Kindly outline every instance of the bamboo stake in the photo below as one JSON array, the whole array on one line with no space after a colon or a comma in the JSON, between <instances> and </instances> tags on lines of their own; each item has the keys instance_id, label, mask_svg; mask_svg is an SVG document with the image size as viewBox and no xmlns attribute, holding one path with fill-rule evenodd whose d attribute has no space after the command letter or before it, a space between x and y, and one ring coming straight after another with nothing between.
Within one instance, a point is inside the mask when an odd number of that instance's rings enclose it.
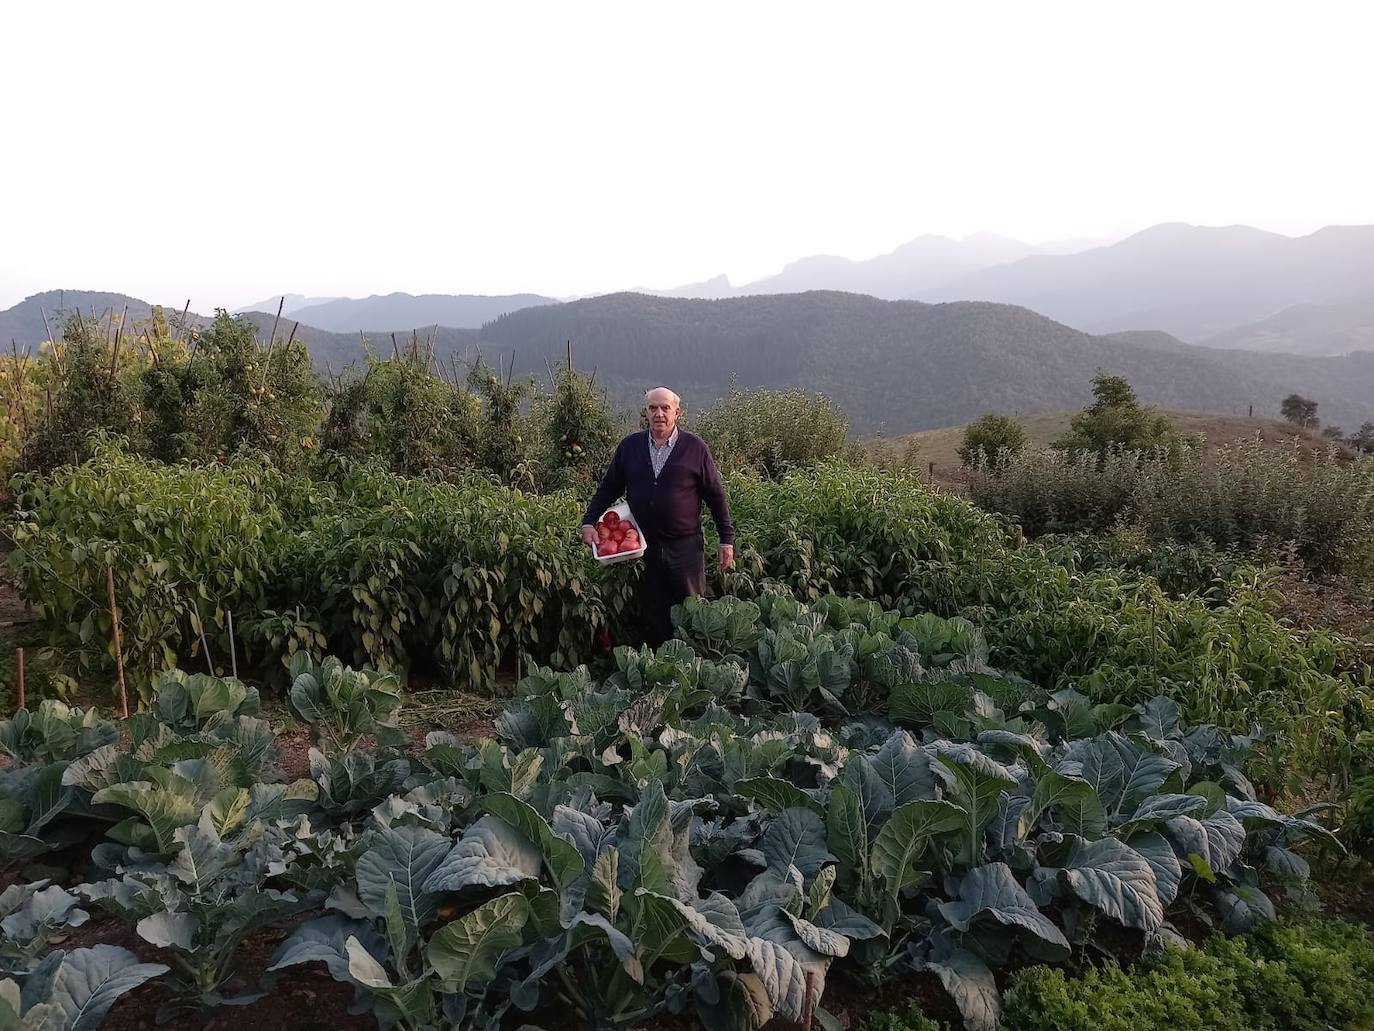
<instances>
[{"instance_id":1,"label":"bamboo stake","mask_svg":"<svg viewBox=\"0 0 1374 1031\"><path fill-rule=\"evenodd\" d=\"M119 325L115 333L112 354L110 373L111 378L114 378L117 373L117 362L123 327L123 316ZM127 304L124 310L124 317L127 317Z\"/></svg>"},{"instance_id":2,"label":"bamboo stake","mask_svg":"<svg viewBox=\"0 0 1374 1031\"><path fill-rule=\"evenodd\" d=\"M187 325L190 299L188 298L184 307L181 319L180 328L182 332L188 332Z\"/></svg>"},{"instance_id":3,"label":"bamboo stake","mask_svg":"<svg viewBox=\"0 0 1374 1031\"><path fill-rule=\"evenodd\" d=\"M15 340L12 336L12 348L14 359L16 381L14 394L18 410L22 436L26 439L29 431L26 411L23 396L23 387L26 377L26 360L21 361Z\"/></svg>"},{"instance_id":4,"label":"bamboo stake","mask_svg":"<svg viewBox=\"0 0 1374 1031\"><path fill-rule=\"evenodd\" d=\"M566 357L568 369L571 371L573 367L572 349L570 337L566 343Z\"/></svg>"},{"instance_id":5,"label":"bamboo stake","mask_svg":"<svg viewBox=\"0 0 1374 1031\"><path fill-rule=\"evenodd\" d=\"M197 605L197 610L198 623L200 624L199 633L208 668L210 675L215 675L215 671L213 661L210 655L208 639L205 633L203 620L199 618L199 611Z\"/></svg>"},{"instance_id":6,"label":"bamboo stake","mask_svg":"<svg viewBox=\"0 0 1374 1031\"><path fill-rule=\"evenodd\" d=\"M16 651L17 669L17 709L26 709L25 667L24 652L24 647L18 647Z\"/></svg>"},{"instance_id":7,"label":"bamboo stake","mask_svg":"<svg viewBox=\"0 0 1374 1031\"><path fill-rule=\"evenodd\" d=\"M400 361L400 355L395 333L393 332L390 334L393 345L393 353L396 360Z\"/></svg>"},{"instance_id":8,"label":"bamboo stake","mask_svg":"<svg viewBox=\"0 0 1374 1031\"><path fill-rule=\"evenodd\" d=\"M122 653L122 642L119 624L119 618L116 603L113 570L112 565L107 564L107 577L108 597L111 614L122 715L125 719L129 717L129 711Z\"/></svg>"},{"instance_id":9,"label":"bamboo stake","mask_svg":"<svg viewBox=\"0 0 1374 1031\"><path fill-rule=\"evenodd\" d=\"M279 322L284 305L284 295L280 298L278 310L273 325L269 347L269 354L272 347L274 346L276 334Z\"/></svg>"},{"instance_id":10,"label":"bamboo stake","mask_svg":"<svg viewBox=\"0 0 1374 1031\"><path fill-rule=\"evenodd\" d=\"M46 334L52 350L54 364L59 378L65 379L61 357L49 325L45 310L40 305L40 313L43 319Z\"/></svg>"},{"instance_id":11,"label":"bamboo stake","mask_svg":"<svg viewBox=\"0 0 1374 1031\"><path fill-rule=\"evenodd\" d=\"M289 351L290 346L294 342L294 338L299 327L299 321L294 322L294 323L286 345Z\"/></svg>"},{"instance_id":12,"label":"bamboo stake","mask_svg":"<svg viewBox=\"0 0 1374 1031\"><path fill-rule=\"evenodd\" d=\"M234 638L234 628L232 610L226 610L228 623L228 629L231 659L231 668L232 676L237 680L237 671L236 650Z\"/></svg>"}]
</instances>

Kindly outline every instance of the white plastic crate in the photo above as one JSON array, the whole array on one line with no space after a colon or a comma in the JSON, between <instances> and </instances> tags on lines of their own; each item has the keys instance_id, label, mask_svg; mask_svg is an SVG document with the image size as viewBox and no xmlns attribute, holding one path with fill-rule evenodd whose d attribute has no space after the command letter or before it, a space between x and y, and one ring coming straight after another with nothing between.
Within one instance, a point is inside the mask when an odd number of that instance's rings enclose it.
<instances>
[{"instance_id":1,"label":"white plastic crate","mask_svg":"<svg viewBox=\"0 0 1374 1031\"><path fill-rule=\"evenodd\" d=\"M640 540L640 547L634 551L620 552L610 556L601 555L597 546L593 544L593 555L600 564L609 565L642 558L646 550L646 542L642 528L634 517L631 510L626 502L620 502L605 511L615 511L623 522L627 522L639 532ZM598 522L607 514L603 512L598 518Z\"/></svg>"}]
</instances>

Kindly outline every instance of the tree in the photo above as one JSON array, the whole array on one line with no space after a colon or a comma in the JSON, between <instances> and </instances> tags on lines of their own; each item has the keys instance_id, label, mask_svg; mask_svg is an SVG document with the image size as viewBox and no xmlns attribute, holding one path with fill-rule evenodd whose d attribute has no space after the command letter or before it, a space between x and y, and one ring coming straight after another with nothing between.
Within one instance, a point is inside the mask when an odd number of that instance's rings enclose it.
<instances>
[{"instance_id":1,"label":"tree","mask_svg":"<svg viewBox=\"0 0 1374 1031\"><path fill-rule=\"evenodd\" d=\"M1365 421L1357 432L1351 434L1347 441L1351 447L1364 454L1374 454L1374 422Z\"/></svg>"},{"instance_id":2,"label":"tree","mask_svg":"<svg viewBox=\"0 0 1374 1031\"><path fill-rule=\"evenodd\" d=\"M1012 418L1002 414L989 412L983 415L966 427L963 442L958 451L962 464L968 467L975 464L981 459L990 467L1023 450L1027 442L1027 436L1023 427Z\"/></svg>"},{"instance_id":3,"label":"tree","mask_svg":"<svg viewBox=\"0 0 1374 1031\"><path fill-rule=\"evenodd\" d=\"M1305 429L1316 429L1318 425L1317 415L1318 402L1303 397L1294 392L1284 399L1281 405L1281 413L1285 419Z\"/></svg>"},{"instance_id":4,"label":"tree","mask_svg":"<svg viewBox=\"0 0 1374 1031\"><path fill-rule=\"evenodd\" d=\"M1147 451L1167 448L1177 444L1179 439L1167 417L1154 408L1141 405L1126 378L1099 370L1093 381L1094 402L1073 417L1069 434L1054 442L1054 447L1065 450L1101 452L1113 447Z\"/></svg>"},{"instance_id":5,"label":"tree","mask_svg":"<svg viewBox=\"0 0 1374 1031\"><path fill-rule=\"evenodd\" d=\"M1323 427L1321 432L1323 436L1330 439L1339 440L1343 439L1345 435L1341 427L1333 425L1328 425Z\"/></svg>"}]
</instances>

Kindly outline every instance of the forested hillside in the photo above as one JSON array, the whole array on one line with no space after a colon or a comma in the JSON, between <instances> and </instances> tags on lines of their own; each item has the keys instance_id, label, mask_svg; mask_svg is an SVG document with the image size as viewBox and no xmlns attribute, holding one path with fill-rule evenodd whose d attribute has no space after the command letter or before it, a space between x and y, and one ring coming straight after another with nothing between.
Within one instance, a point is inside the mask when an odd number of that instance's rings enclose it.
<instances>
[{"instance_id":1,"label":"forested hillside","mask_svg":"<svg viewBox=\"0 0 1374 1031\"><path fill-rule=\"evenodd\" d=\"M543 370L544 359L562 355L566 340L572 339L581 366L597 366L599 378L626 402L656 382L668 382L698 405L726 394L732 380L743 386L798 386L827 393L849 412L856 431L898 433L965 422L986 410L1025 411L1072 408L1088 399L1093 372L1100 367L1126 375L1148 402L1198 410L1277 412L1281 398L1294 389L1318 398L1329 418L1355 425L1374 414L1374 356L1319 359L1215 351L1152 339L1149 344L1084 334L1021 307L969 302L932 305L883 301L859 295L819 292L706 301L621 294L511 313L481 329L484 351L516 354L516 371Z\"/></svg>"}]
</instances>

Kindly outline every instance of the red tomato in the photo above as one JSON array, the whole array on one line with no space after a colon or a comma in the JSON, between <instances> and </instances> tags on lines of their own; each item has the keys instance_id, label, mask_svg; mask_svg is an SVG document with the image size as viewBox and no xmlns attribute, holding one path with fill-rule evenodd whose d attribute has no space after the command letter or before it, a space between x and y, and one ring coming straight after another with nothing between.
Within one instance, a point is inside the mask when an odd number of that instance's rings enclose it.
<instances>
[{"instance_id":1,"label":"red tomato","mask_svg":"<svg viewBox=\"0 0 1374 1031\"><path fill-rule=\"evenodd\" d=\"M613 510L607 512L603 517L604 522L609 526L613 528L621 522L621 519L618 513Z\"/></svg>"}]
</instances>

